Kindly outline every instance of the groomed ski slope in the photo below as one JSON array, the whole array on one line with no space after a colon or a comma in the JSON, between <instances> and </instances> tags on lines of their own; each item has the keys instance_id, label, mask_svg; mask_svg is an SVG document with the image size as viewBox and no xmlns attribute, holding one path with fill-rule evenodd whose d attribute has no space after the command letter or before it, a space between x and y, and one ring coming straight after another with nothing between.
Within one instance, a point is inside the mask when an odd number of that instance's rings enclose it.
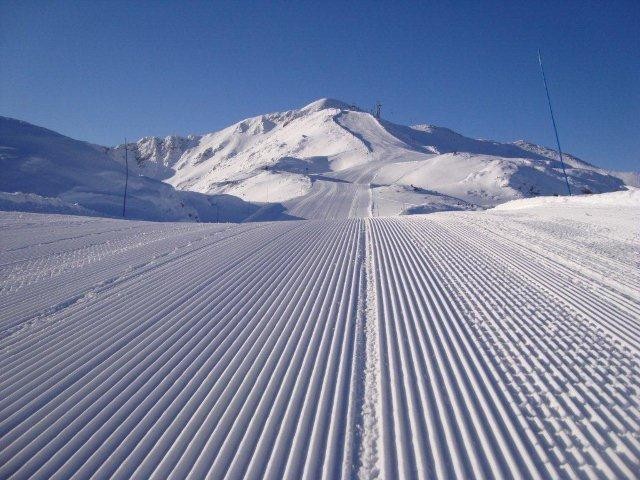
<instances>
[{"instance_id":1,"label":"groomed ski slope","mask_svg":"<svg viewBox=\"0 0 640 480\"><path fill-rule=\"evenodd\" d=\"M424 216L227 224L173 224L0 212L1 241L0 270L0 478L637 478L640 467L640 275L637 267L638 215L636 206L566 204L499 211L442 213Z\"/></svg>"}]
</instances>

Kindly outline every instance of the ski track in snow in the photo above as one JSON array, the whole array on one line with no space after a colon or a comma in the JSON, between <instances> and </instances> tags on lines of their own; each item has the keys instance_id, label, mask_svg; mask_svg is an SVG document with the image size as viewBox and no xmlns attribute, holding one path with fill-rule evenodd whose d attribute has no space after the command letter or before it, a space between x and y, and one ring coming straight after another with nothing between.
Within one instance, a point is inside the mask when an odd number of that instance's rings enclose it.
<instances>
[{"instance_id":1,"label":"ski track in snow","mask_svg":"<svg viewBox=\"0 0 640 480\"><path fill-rule=\"evenodd\" d=\"M230 224L173 224L0 212L0 478L637 478L640 464L640 276L629 260L639 248L637 237L610 235L604 228L577 221L566 224L491 213L452 213L410 217L367 218L372 172L363 167L345 181L317 179L309 195L287 203L288 214L324 220Z\"/></svg>"},{"instance_id":2,"label":"ski track in snow","mask_svg":"<svg viewBox=\"0 0 640 480\"><path fill-rule=\"evenodd\" d=\"M525 477L578 478L592 474L613 478L633 478L638 471L640 394L638 332L640 304L604 287L594 292L573 281L574 273L552 265L546 258L516 249L479 228L473 229L464 219L439 216L432 219L371 219L375 261L382 266L377 273L382 382L383 469L387 478L430 477L446 478Z\"/></svg>"}]
</instances>

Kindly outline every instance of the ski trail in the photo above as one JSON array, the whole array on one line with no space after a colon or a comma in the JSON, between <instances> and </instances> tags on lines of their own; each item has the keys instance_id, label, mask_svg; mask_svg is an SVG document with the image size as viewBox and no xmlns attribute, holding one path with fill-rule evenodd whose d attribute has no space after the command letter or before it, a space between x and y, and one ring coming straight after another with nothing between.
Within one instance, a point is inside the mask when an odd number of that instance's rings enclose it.
<instances>
[{"instance_id":1,"label":"ski trail","mask_svg":"<svg viewBox=\"0 0 640 480\"><path fill-rule=\"evenodd\" d=\"M362 367L364 360L364 331L361 295L365 257L364 227L360 219L334 222L283 222L221 227L194 227L163 243L142 244L126 266L146 256L166 258L110 284L84 301L49 313L45 320L12 332L0 358L0 475L4 478L103 478L213 476L235 478L267 471L267 475L318 478L350 477L356 468ZM94 265L109 266L112 256L75 266L76 276L97 275ZM46 289L50 284L40 281L28 288ZM111 267L101 270L104 276L111 276Z\"/></svg>"},{"instance_id":2,"label":"ski trail","mask_svg":"<svg viewBox=\"0 0 640 480\"><path fill-rule=\"evenodd\" d=\"M613 231L579 220L565 223L491 213L449 213L424 216L355 218L372 208L371 187L365 183L317 181L316 199L303 198L291 206L328 220L209 225L152 223L28 214L20 221L2 212L0 258L0 478L365 478L637 478L640 464L640 276L628 262L638 248L638 240L623 230Z\"/></svg>"},{"instance_id":3,"label":"ski trail","mask_svg":"<svg viewBox=\"0 0 640 480\"><path fill-rule=\"evenodd\" d=\"M379 462L379 457L384 448L381 442L379 426L381 420L380 399L381 386L379 381L380 359L378 336L377 288L375 282L375 273L376 268L368 221L366 221L366 246L364 297L362 308L364 323L365 350L363 399L361 409L361 441L357 477L363 479L385 478Z\"/></svg>"},{"instance_id":4,"label":"ski trail","mask_svg":"<svg viewBox=\"0 0 640 480\"><path fill-rule=\"evenodd\" d=\"M390 477L480 478L498 476L521 478L602 476L608 478L634 478L639 466L640 379L636 373L640 365L637 352L624 346L633 347L631 328L637 328L637 305L623 300L613 291L599 289L593 302L594 293L564 279L564 264L552 263L526 251L511 249L507 241L448 215L417 218L375 219L371 221L379 300L381 363L385 474Z\"/></svg>"}]
</instances>

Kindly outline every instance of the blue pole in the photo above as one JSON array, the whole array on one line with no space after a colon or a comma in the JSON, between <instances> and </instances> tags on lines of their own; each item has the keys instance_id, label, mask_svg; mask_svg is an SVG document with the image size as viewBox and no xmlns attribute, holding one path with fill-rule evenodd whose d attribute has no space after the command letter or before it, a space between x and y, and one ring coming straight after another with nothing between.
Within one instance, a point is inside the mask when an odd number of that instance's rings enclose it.
<instances>
[{"instance_id":1,"label":"blue pole","mask_svg":"<svg viewBox=\"0 0 640 480\"><path fill-rule=\"evenodd\" d=\"M558 132L552 108L548 86L546 78L544 71L540 50L538 50L538 58L545 88L551 117L554 130L563 173L565 178L567 188L569 196L572 195L570 186L568 180L562 155Z\"/></svg>"}]
</instances>

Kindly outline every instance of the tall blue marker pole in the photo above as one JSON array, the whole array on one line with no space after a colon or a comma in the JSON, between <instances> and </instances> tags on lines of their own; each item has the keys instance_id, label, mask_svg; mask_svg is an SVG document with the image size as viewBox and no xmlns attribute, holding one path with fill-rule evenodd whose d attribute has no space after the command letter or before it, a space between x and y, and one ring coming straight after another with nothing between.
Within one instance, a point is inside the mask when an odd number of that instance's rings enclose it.
<instances>
[{"instance_id":1,"label":"tall blue marker pole","mask_svg":"<svg viewBox=\"0 0 640 480\"><path fill-rule=\"evenodd\" d=\"M548 86L546 78L544 71L540 50L538 50L538 57L544 84L553 126L559 154L563 172L569 196L571 196L571 189L569 184L561 149L558 132L552 108Z\"/></svg>"}]
</instances>

